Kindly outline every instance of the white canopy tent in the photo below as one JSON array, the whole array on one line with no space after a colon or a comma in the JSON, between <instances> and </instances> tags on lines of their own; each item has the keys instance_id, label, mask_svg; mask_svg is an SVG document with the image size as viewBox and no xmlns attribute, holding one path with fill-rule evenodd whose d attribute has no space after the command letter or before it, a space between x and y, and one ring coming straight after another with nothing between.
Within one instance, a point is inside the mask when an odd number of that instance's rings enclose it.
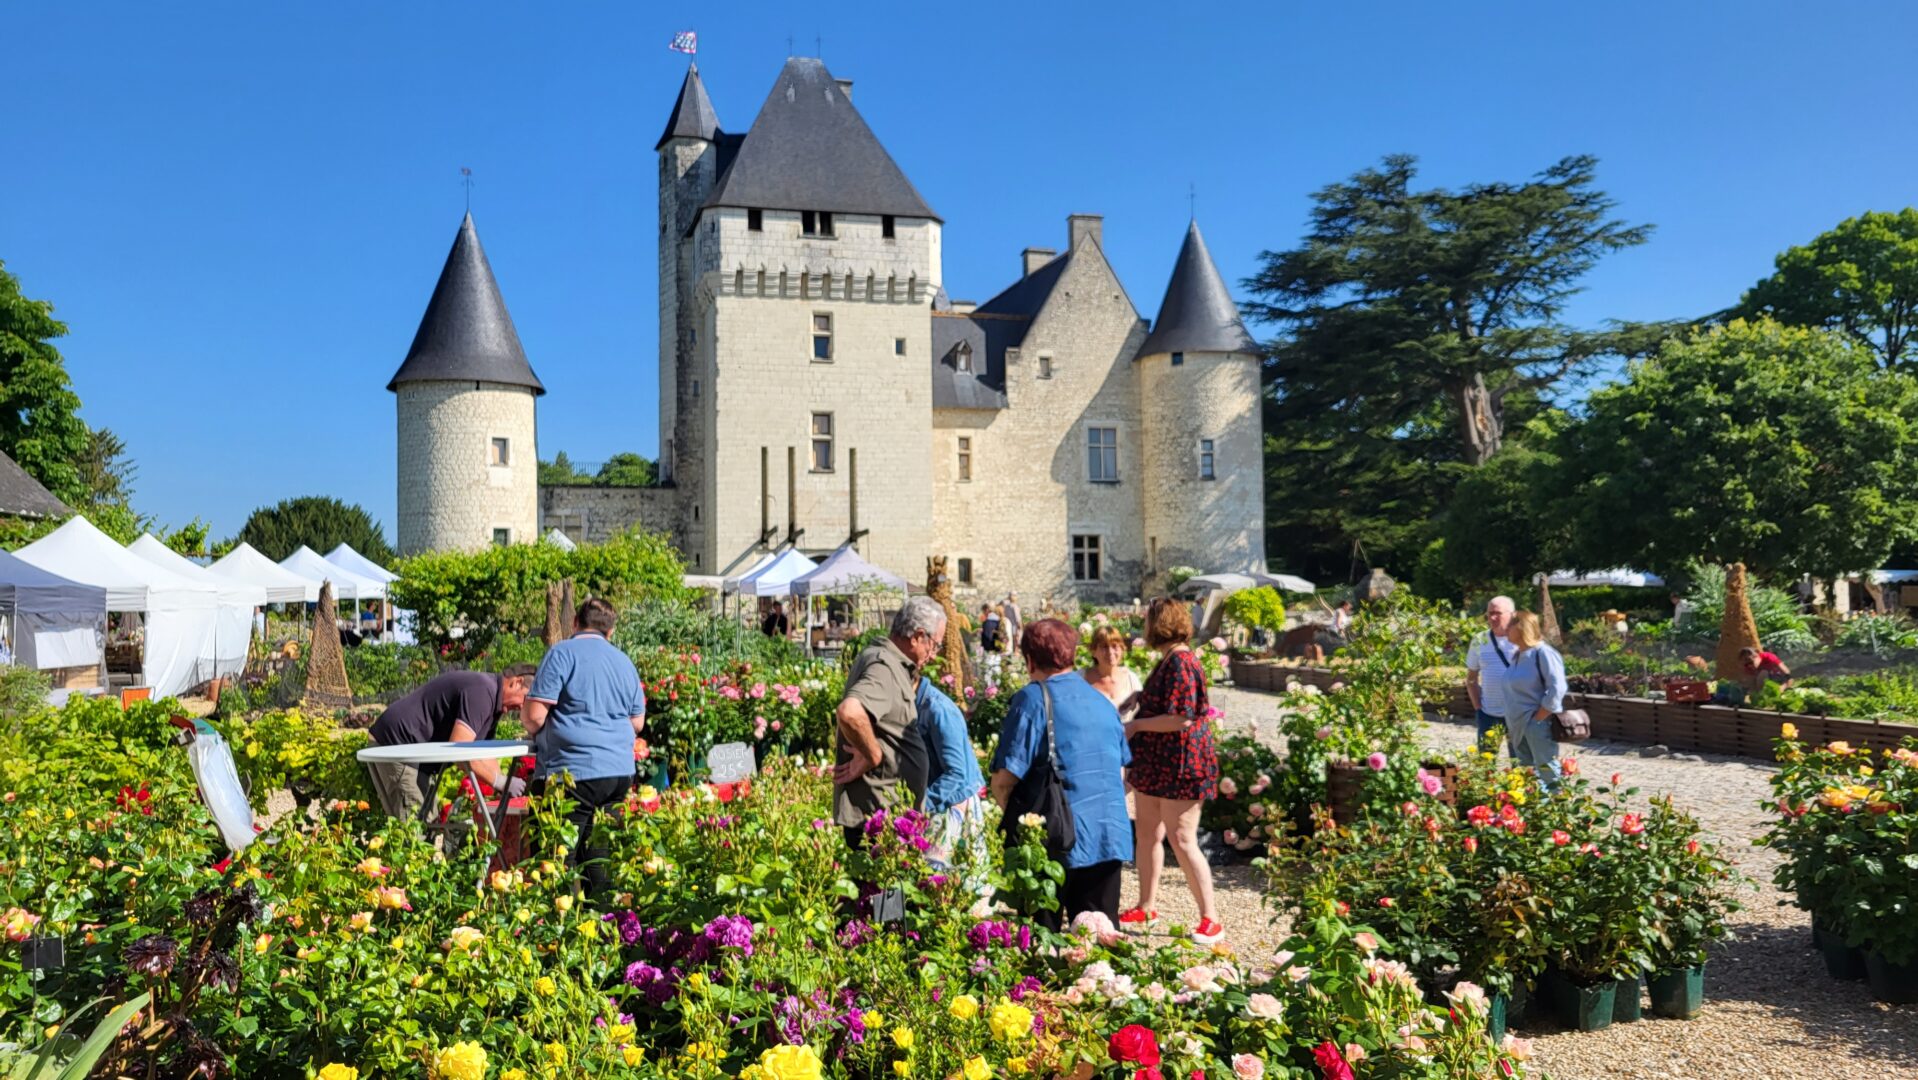
<instances>
[{"instance_id":1,"label":"white canopy tent","mask_svg":"<svg viewBox=\"0 0 1918 1080\"><path fill-rule=\"evenodd\" d=\"M106 615L106 589L71 581L0 550L0 617L11 630L0 644L9 642L14 664L41 669L97 666L103 658L102 642Z\"/></svg>"},{"instance_id":2,"label":"white canopy tent","mask_svg":"<svg viewBox=\"0 0 1918 1080\"><path fill-rule=\"evenodd\" d=\"M324 556L326 561L349 571L361 577L383 583L389 583L398 579L398 575L363 555L343 541Z\"/></svg>"},{"instance_id":3,"label":"white canopy tent","mask_svg":"<svg viewBox=\"0 0 1918 1080\"><path fill-rule=\"evenodd\" d=\"M819 566L815 561L799 553L796 549L788 548L737 582L736 590L740 595L760 597L786 596L791 593L791 581Z\"/></svg>"},{"instance_id":4,"label":"white canopy tent","mask_svg":"<svg viewBox=\"0 0 1918 1080\"><path fill-rule=\"evenodd\" d=\"M206 568L209 573L259 586L265 589L268 604L317 602L322 583L281 567L243 541L226 555Z\"/></svg>"},{"instance_id":5,"label":"white canopy tent","mask_svg":"<svg viewBox=\"0 0 1918 1080\"><path fill-rule=\"evenodd\" d=\"M745 570L736 575L726 576L722 578L722 592L726 594L732 594L737 592L741 583L769 565L778 558L778 553L769 552L762 555L757 559Z\"/></svg>"},{"instance_id":6,"label":"white canopy tent","mask_svg":"<svg viewBox=\"0 0 1918 1080\"><path fill-rule=\"evenodd\" d=\"M873 566L849 546L842 546L811 570L791 580L789 589L794 596L803 597L855 593L862 587L876 586L906 591L907 583L903 578Z\"/></svg>"},{"instance_id":7,"label":"white canopy tent","mask_svg":"<svg viewBox=\"0 0 1918 1080\"><path fill-rule=\"evenodd\" d=\"M1665 584L1663 579L1654 574L1626 568L1613 568L1586 572L1567 570L1556 571L1547 576L1547 585L1554 587L1661 587Z\"/></svg>"},{"instance_id":8,"label":"white canopy tent","mask_svg":"<svg viewBox=\"0 0 1918 1080\"><path fill-rule=\"evenodd\" d=\"M214 633L220 605L219 590L154 564L125 549L80 516L75 516L46 537L15 552L21 559L59 576L103 588L109 612L140 612L144 617L142 668L145 682L157 696L176 695L212 676L210 663L215 657Z\"/></svg>"},{"instance_id":9,"label":"white canopy tent","mask_svg":"<svg viewBox=\"0 0 1918 1080\"><path fill-rule=\"evenodd\" d=\"M169 548L150 534L144 534L127 547L129 551L155 565L216 589L219 602L211 655L213 667L206 678L235 677L243 671L253 628L255 609L268 603L266 587L212 573Z\"/></svg>"},{"instance_id":10,"label":"white canopy tent","mask_svg":"<svg viewBox=\"0 0 1918 1080\"><path fill-rule=\"evenodd\" d=\"M279 566L303 577L319 581L332 581L336 600L363 600L384 599L386 594L385 583L366 577L335 563L330 562L309 547L303 545L280 562Z\"/></svg>"},{"instance_id":11,"label":"white canopy tent","mask_svg":"<svg viewBox=\"0 0 1918 1080\"><path fill-rule=\"evenodd\" d=\"M1270 586L1284 591L1298 593L1312 593L1316 591L1314 583L1294 575L1269 573L1256 571L1249 574L1225 573L1198 575L1188 579L1180 587L1180 592L1190 595L1208 591L1219 591L1230 593L1263 586Z\"/></svg>"},{"instance_id":12,"label":"white canopy tent","mask_svg":"<svg viewBox=\"0 0 1918 1080\"><path fill-rule=\"evenodd\" d=\"M577 550L577 543L559 528L553 526L541 538L541 542L569 552Z\"/></svg>"}]
</instances>

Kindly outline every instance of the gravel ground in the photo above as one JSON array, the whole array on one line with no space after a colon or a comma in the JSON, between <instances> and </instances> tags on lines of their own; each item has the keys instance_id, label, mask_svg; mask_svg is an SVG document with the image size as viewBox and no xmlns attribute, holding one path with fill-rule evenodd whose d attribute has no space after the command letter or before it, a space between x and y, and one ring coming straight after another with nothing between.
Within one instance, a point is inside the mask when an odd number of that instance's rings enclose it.
<instances>
[{"instance_id":1,"label":"gravel ground","mask_svg":"<svg viewBox=\"0 0 1918 1080\"><path fill-rule=\"evenodd\" d=\"M1706 1009L1693 1021L1647 1019L1591 1033L1566 1032L1534 1021L1519 1032L1535 1039L1536 1062L1558 1080L1648 1078L1696 1080L1792 1080L1817 1076L1918 1080L1918 1007L1874 1003L1865 984L1833 981L1810 944L1808 916L1780 903L1782 896L1769 882L1776 856L1750 844L1764 829L1769 766L1717 755L1645 758L1632 745L1592 742L1580 748L1589 776L1617 772L1646 796L1670 792L1728 847L1757 886L1734 921L1736 939L1718 950L1707 967ZM1260 877L1242 864L1214 870L1220 918L1241 952L1269 949L1284 936L1260 902ZM1212 690L1212 703L1224 711L1228 728L1255 731L1261 739L1277 743L1274 695L1225 687ZM1168 924L1195 924L1198 915L1180 873L1168 865L1157 904ZM1430 725L1427 742L1436 747L1463 748L1472 743L1470 724L1443 722ZM1123 906L1137 898L1136 875L1127 870Z\"/></svg>"}]
</instances>

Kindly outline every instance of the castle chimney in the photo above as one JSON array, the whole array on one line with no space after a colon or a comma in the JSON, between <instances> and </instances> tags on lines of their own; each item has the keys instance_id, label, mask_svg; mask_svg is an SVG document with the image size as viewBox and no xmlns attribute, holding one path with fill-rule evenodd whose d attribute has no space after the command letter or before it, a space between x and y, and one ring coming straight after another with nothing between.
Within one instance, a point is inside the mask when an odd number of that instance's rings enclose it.
<instances>
[{"instance_id":1,"label":"castle chimney","mask_svg":"<svg viewBox=\"0 0 1918 1080\"><path fill-rule=\"evenodd\" d=\"M1102 247L1102 215L1094 214L1073 214L1068 216L1068 228L1069 238L1068 251L1076 250L1082 238L1089 236L1093 243Z\"/></svg>"},{"instance_id":2,"label":"castle chimney","mask_svg":"<svg viewBox=\"0 0 1918 1080\"><path fill-rule=\"evenodd\" d=\"M839 90L844 97L847 103L851 103L853 94L853 80L840 78L835 78L835 82Z\"/></svg>"},{"instance_id":3,"label":"castle chimney","mask_svg":"<svg viewBox=\"0 0 1918 1080\"><path fill-rule=\"evenodd\" d=\"M1053 258L1057 253L1053 248L1027 247L1022 253L1022 276L1029 276Z\"/></svg>"},{"instance_id":4,"label":"castle chimney","mask_svg":"<svg viewBox=\"0 0 1918 1080\"><path fill-rule=\"evenodd\" d=\"M977 307L977 302L972 300L951 300L950 305L950 311L954 314L969 314L975 311Z\"/></svg>"}]
</instances>

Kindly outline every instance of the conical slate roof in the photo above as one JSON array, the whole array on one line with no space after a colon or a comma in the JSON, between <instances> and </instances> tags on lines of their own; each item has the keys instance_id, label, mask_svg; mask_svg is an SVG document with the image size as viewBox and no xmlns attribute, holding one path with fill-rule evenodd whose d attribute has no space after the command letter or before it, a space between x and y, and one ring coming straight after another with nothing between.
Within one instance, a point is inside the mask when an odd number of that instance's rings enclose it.
<instances>
[{"instance_id":1,"label":"conical slate roof","mask_svg":"<svg viewBox=\"0 0 1918 1080\"><path fill-rule=\"evenodd\" d=\"M529 365L479 239L470 213L466 214L408 354L386 389L393 390L405 382L438 381L480 381L531 388L538 395L545 390Z\"/></svg>"},{"instance_id":2,"label":"conical slate roof","mask_svg":"<svg viewBox=\"0 0 1918 1080\"><path fill-rule=\"evenodd\" d=\"M1195 220L1191 222L1151 333L1136 354L1141 357L1178 351L1257 353L1257 346L1244 327L1239 312L1208 251Z\"/></svg>"},{"instance_id":3,"label":"conical slate roof","mask_svg":"<svg viewBox=\"0 0 1918 1080\"><path fill-rule=\"evenodd\" d=\"M704 88L695 62L690 66L664 131L656 146L656 151L672 138L690 138L713 141L717 138L720 128L716 113Z\"/></svg>"},{"instance_id":4,"label":"conical slate roof","mask_svg":"<svg viewBox=\"0 0 1918 1080\"><path fill-rule=\"evenodd\" d=\"M796 56L789 59L729 166L704 206L821 211L939 219L889 155L820 60Z\"/></svg>"}]
</instances>

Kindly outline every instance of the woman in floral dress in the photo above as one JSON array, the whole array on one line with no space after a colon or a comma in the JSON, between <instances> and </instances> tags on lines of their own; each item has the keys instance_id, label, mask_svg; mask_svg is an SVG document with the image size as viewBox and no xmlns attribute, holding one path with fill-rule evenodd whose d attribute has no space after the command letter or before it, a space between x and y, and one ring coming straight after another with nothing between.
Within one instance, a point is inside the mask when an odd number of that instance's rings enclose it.
<instances>
[{"instance_id":1,"label":"woman in floral dress","mask_svg":"<svg viewBox=\"0 0 1918 1080\"><path fill-rule=\"evenodd\" d=\"M1162 842L1168 837L1202 918L1191 934L1199 945L1222 941L1225 932L1217 921L1210 869L1197 837L1203 801L1216 796L1220 769L1212 735L1205 671L1188 644L1193 626L1185 603L1161 597L1150 604L1145 621L1146 646L1163 651L1162 658L1145 683L1137 716L1125 724L1133 758L1127 779L1134 792L1135 856L1140 885L1139 902L1120 917L1121 924L1142 927L1159 918L1153 906L1163 862Z\"/></svg>"}]
</instances>

